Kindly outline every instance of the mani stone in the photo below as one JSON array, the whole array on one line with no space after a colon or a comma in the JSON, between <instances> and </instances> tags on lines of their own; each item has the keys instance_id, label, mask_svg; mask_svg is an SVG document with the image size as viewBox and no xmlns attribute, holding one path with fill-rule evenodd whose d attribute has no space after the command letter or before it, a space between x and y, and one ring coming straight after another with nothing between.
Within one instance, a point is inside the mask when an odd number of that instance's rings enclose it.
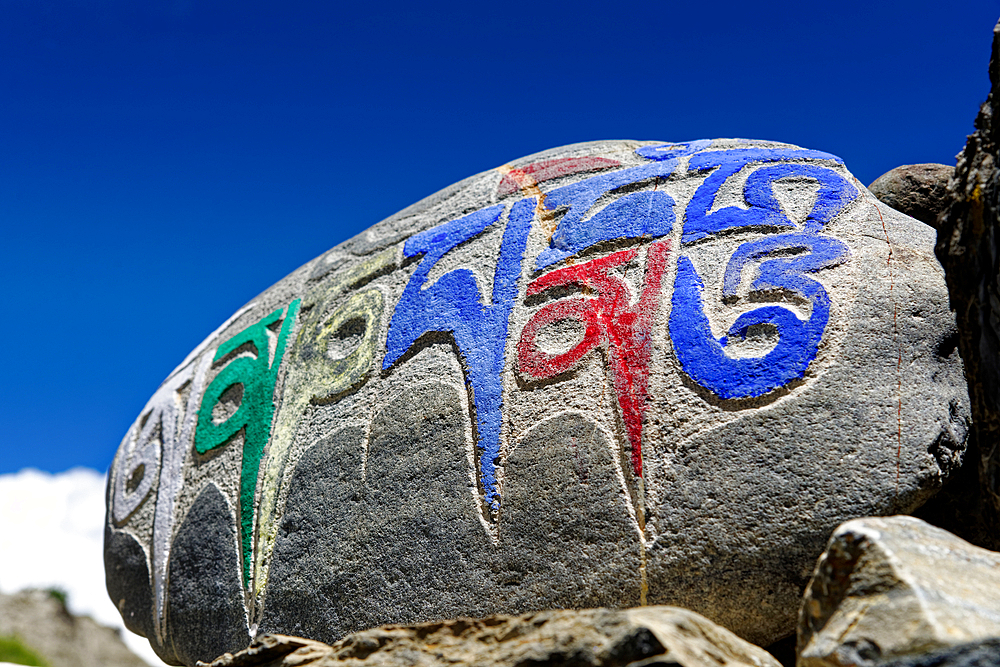
<instances>
[{"instance_id":1,"label":"mani stone","mask_svg":"<svg viewBox=\"0 0 1000 667\"><path fill-rule=\"evenodd\" d=\"M910 516L851 520L837 529L819 560L802 602L798 635L798 667L845 667L849 665L882 665L884 661L912 659L915 665L923 654L947 648L961 656L979 643L1000 639L1000 553L976 547L943 530Z\"/></svg>"},{"instance_id":2,"label":"mani stone","mask_svg":"<svg viewBox=\"0 0 1000 667\"><path fill-rule=\"evenodd\" d=\"M131 628L145 635L164 660L189 664L244 648L260 633L288 634L329 642L377 625L547 609L670 604L687 607L763 646L794 633L799 596L832 529L852 517L916 511L963 468L970 406L941 268L933 255L934 230L877 202L834 155L780 143L724 139L687 142L611 141L572 145L514 161L440 191L308 263L234 313L163 382L125 436L110 472L106 554L109 592Z\"/></svg>"},{"instance_id":3,"label":"mani stone","mask_svg":"<svg viewBox=\"0 0 1000 667\"><path fill-rule=\"evenodd\" d=\"M307 664L316 667L453 667L460 664L481 667L519 667L531 665L558 667L613 667L667 665L678 667L780 667L780 663L764 650L748 643L698 614L679 608L656 606L620 611L606 609L545 611L517 616L493 616L479 619L463 618L405 626L393 625L357 632L330 646L314 641L279 635L264 635L250 647L234 655L225 655L212 662L210 667L290 667Z\"/></svg>"}]
</instances>

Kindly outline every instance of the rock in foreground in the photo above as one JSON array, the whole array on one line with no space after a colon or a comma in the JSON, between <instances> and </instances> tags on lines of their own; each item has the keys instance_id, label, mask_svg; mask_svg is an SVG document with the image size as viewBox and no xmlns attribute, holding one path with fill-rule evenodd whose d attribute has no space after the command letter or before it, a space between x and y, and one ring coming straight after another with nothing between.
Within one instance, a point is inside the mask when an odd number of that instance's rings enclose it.
<instances>
[{"instance_id":1,"label":"rock in foreground","mask_svg":"<svg viewBox=\"0 0 1000 667\"><path fill-rule=\"evenodd\" d=\"M955 645L925 653L907 655L876 662L878 667L995 667L1000 664L1000 638L965 644ZM858 667L866 667L860 662Z\"/></svg>"},{"instance_id":2,"label":"rock in foreground","mask_svg":"<svg viewBox=\"0 0 1000 667\"><path fill-rule=\"evenodd\" d=\"M673 607L648 607L624 611L601 609L577 611L549 611L519 616L495 616L479 619L460 619L405 626L387 626L356 633L331 646L309 640L275 635L264 636L244 651L215 660L211 667L289 667L308 664L314 667L382 666L387 667L453 667L457 665L474 665L478 667L510 667L528 665L546 665L552 667L623 667L627 665L675 665L679 667L781 667L767 652L744 641L697 614Z\"/></svg>"},{"instance_id":3,"label":"rock in foreground","mask_svg":"<svg viewBox=\"0 0 1000 667\"><path fill-rule=\"evenodd\" d=\"M548 151L475 176L414 205L302 267L237 312L163 383L125 437L112 468L105 556L109 593L130 627L145 635L165 660L190 664L245 647L258 632L297 635L333 643L350 632L379 625L545 609L674 604L700 613L762 645L793 633L801 590L832 529L850 517L914 511L962 466L969 411L942 272L933 254L934 230L875 201L834 155L777 143L726 139L675 144L627 141L581 144Z\"/></svg>"},{"instance_id":4,"label":"rock in foreground","mask_svg":"<svg viewBox=\"0 0 1000 667\"><path fill-rule=\"evenodd\" d=\"M928 651L1000 638L1000 554L974 546L951 534L911 517L898 516L889 518L868 518L847 522L834 533L806 591L800 616L798 667L838 667L879 663L883 660L926 660ZM966 649L950 652L961 655Z\"/></svg>"}]
</instances>

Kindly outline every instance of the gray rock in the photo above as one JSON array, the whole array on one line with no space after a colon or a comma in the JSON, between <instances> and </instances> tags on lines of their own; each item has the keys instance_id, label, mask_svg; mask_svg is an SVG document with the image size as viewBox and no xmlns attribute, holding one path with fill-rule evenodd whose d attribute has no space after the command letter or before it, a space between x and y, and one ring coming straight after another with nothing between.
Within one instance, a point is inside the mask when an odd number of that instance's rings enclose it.
<instances>
[{"instance_id":1,"label":"gray rock","mask_svg":"<svg viewBox=\"0 0 1000 667\"><path fill-rule=\"evenodd\" d=\"M407 209L305 265L248 304L196 349L160 387L123 440L111 472L109 563L129 563L128 609L152 604L154 636L177 661L246 645L257 633L291 633L333 643L349 632L386 623L566 607L674 604L690 608L763 645L793 633L800 594L831 530L850 517L915 511L963 471L970 408L940 267L932 254L935 231L871 198L835 156L778 143L716 140L676 144L630 141L583 143L531 156L464 181ZM212 565L197 565L200 519L191 519L207 484L223 498L212 521ZM119 534L131 535L148 559L150 597L141 595L140 551ZM216 620L213 638L202 636L205 614ZM211 568L213 584L195 581Z\"/></svg>"},{"instance_id":2,"label":"gray rock","mask_svg":"<svg viewBox=\"0 0 1000 667\"><path fill-rule=\"evenodd\" d=\"M240 577L239 553L235 530L231 523L231 511L225 498L214 484L209 483L191 507L174 540L169 566L167 628L175 656L186 665L201 660L209 660L227 651L237 650L245 646L250 638ZM198 628L198 632L184 631L190 628Z\"/></svg>"},{"instance_id":3,"label":"gray rock","mask_svg":"<svg viewBox=\"0 0 1000 667\"><path fill-rule=\"evenodd\" d=\"M946 648L915 655L909 655L878 662L878 667L994 667L1000 664L1000 638L951 646Z\"/></svg>"},{"instance_id":4,"label":"gray rock","mask_svg":"<svg viewBox=\"0 0 1000 667\"><path fill-rule=\"evenodd\" d=\"M109 595L121 614L127 629L149 639L155 647L156 641L147 554L137 540L131 534L121 531L113 532L107 527L105 531L104 556L106 575L106 587ZM161 646L157 654L164 653Z\"/></svg>"},{"instance_id":5,"label":"gray rock","mask_svg":"<svg viewBox=\"0 0 1000 667\"><path fill-rule=\"evenodd\" d=\"M949 184L949 206L942 216L935 252L945 270L951 305L957 314L958 346L966 368L974 428L967 459L978 463L950 493L953 497L934 518L970 541L992 549L1000 549L1000 173L998 169L1000 154L1000 27L995 27L989 71L992 88L975 121L975 127L958 159L954 175Z\"/></svg>"},{"instance_id":6,"label":"gray rock","mask_svg":"<svg viewBox=\"0 0 1000 667\"><path fill-rule=\"evenodd\" d=\"M867 189L883 203L936 229L938 215L949 205L948 182L955 170L953 166L931 163L899 166L880 176Z\"/></svg>"},{"instance_id":7,"label":"gray rock","mask_svg":"<svg viewBox=\"0 0 1000 667\"><path fill-rule=\"evenodd\" d=\"M9 595L0 593L0 637L17 639L22 646L41 658L51 667L148 667L144 661L130 651L122 641L119 630L101 625L88 616L76 616L68 611L63 601L47 591L31 590Z\"/></svg>"},{"instance_id":8,"label":"gray rock","mask_svg":"<svg viewBox=\"0 0 1000 667\"><path fill-rule=\"evenodd\" d=\"M913 517L899 517L858 519L843 524L832 536L804 596L798 631L798 667L876 665L885 660L922 660L923 655L934 650L1000 638L1000 554L977 547Z\"/></svg>"},{"instance_id":9,"label":"gray rock","mask_svg":"<svg viewBox=\"0 0 1000 667\"><path fill-rule=\"evenodd\" d=\"M519 616L495 616L479 619L465 618L406 626L392 625L355 633L330 646L314 641L279 635L265 635L244 651L223 656L211 663L212 667L289 667L307 664L317 667L353 666L448 667L473 664L479 667L510 667L532 665L559 667L675 666L680 667L779 667L779 663L765 651L742 640L734 634L687 610L669 607L648 607L623 611L600 609L577 611L549 611Z\"/></svg>"},{"instance_id":10,"label":"gray rock","mask_svg":"<svg viewBox=\"0 0 1000 667\"><path fill-rule=\"evenodd\" d=\"M496 597L497 586L486 573L470 566L465 576L451 582L458 564L489 563L494 549L476 517L465 450L466 413L459 392L451 386L432 381L405 389L372 419L366 466L363 459L366 432L360 427L347 427L311 447L297 465L275 549L274 572L267 595L270 601L259 630L269 633L288 628L302 636L332 639L331 624L339 634L379 625L383 618L406 623L444 614L481 613L490 606L483 600ZM325 609L324 613L304 615L302 609Z\"/></svg>"},{"instance_id":11,"label":"gray rock","mask_svg":"<svg viewBox=\"0 0 1000 667\"><path fill-rule=\"evenodd\" d=\"M517 449L509 454L506 465L508 480L504 492L508 508L501 514L499 525L501 592L509 609L540 609L556 607L586 608L599 606L636 607L642 598L641 579L633 575L642 568L641 551L630 516L623 510L630 502L616 475L615 448L595 422L577 413L562 413L529 429ZM581 570L589 573L585 579L579 576Z\"/></svg>"}]
</instances>

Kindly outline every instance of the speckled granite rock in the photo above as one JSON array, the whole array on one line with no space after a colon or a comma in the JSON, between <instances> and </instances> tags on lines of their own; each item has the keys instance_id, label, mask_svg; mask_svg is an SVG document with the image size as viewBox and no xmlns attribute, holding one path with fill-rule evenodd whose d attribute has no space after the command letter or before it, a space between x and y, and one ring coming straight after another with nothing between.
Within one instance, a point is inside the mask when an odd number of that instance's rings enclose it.
<instances>
[{"instance_id":1,"label":"speckled granite rock","mask_svg":"<svg viewBox=\"0 0 1000 667\"><path fill-rule=\"evenodd\" d=\"M921 656L934 650L1000 638L1000 553L984 550L913 517L898 516L887 518L869 518L850 521L838 528L821 558L804 596L798 632L798 667L845 667L849 665L881 665L883 660L907 659L918 663Z\"/></svg>"},{"instance_id":2,"label":"speckled granite rock","mask_svg":"<svg viewBox=\"0 0 1000 667\"><path fill-rule=\"evenodd\" d=\"M793 632L799 595L830 532L848 517L914 511L961 467L970 410L941 271L932 253L934 230L875 201L835 156L778 143L707 139L683 144L613 141L574 145L531 156L463 181L401 212L300 268L239 311L169 375L126 435L112 468L106 555L113 601L166 659L191 663L245 647L256 633L285 633L332 642L353 631L382 624L564 607L632 607L643 603L684 605L762 645Z\"/></svg>"},{"instance_id":3,"label":"speckled granite rock","mask_svg":"<svg viewBox=\"0 0 1000 667\"><path fill-rule=\"evenodd\" d=\"M479 619L458 619L405 626L386 626L353 634L331 646L317 642L278 635L266 635L249 648L234 655L226 655L211 663L212 667L290 667L307 664L316 667L378 666L383 667L453 667L460 664L481 667L521 667L533 664L554 667L611 667L669 665L677 667L781 667L765 650L745 642L732 633L687 610L670 607L647 607L623 611L602 609L548 611L520 616L495 616Z\"/></svg>"},{"instance_id":4,"label":"speckled granite rock","mask_svg":"<svg viewBox=\"0 0 1000 667\"><path fill-rule=\"evenodd\" d=\"M954 171L954 167L947 165L930 163L924 164L904 165L893 169L881 176L868 186L868 190L883 203L936 229L938 215L949 205L948 182Z\"/></svg>"}]
</instances>

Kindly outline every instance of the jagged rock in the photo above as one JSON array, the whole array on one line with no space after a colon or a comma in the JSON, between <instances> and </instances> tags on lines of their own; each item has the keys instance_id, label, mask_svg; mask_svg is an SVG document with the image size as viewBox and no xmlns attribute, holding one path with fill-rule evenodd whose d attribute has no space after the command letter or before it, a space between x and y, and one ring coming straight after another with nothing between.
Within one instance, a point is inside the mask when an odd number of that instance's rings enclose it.
<instances>
[{"instance_id":1,"label":"jagged rock","mask_svg":"<svg viewBox=\"0 0 1000 667\"><path fill-rule=\"evenodd\" d=\"M849 665L881 664L882 660L896 659L919 660L924 653L940 648L1000 638L1000 553L984 550L913 517L898 516L887 518L868 518L849 521L836 530L818 563L803 600L798 631L798 667L845 667Z\"/></svg>"},{"instance_id":2,"label":"jagged rock","mask_svg":"<svg viewBox=\"0 0 1000 667\"><path fill-rule=\"evenodd\" d=\"M148 667L144 661L130 651L122 641L118 630L100 625L88 616L75 616L68 611L61 600L46 591L24 591L11 595L0 593L0 636L14 636L19 638L23 644L41 657L52 667Z\"/></svg>"},{"instance_id":3,"label":"jagged rock","mask_svg":"<svg viewBox=\"0 0 1000 667\"><path fill-rule=\"evenodd\" d=\"M969 136L966 147L959 155L954 175L949 184L950 205L942 215L935 252L945 270L951 305L956 314L959 333L958 346L965 365L973 417L973 436L970 440L969 460L977 462L978 470L973 469L950 493L956 498L934 518L968 539L992 549L1000 549L1000 172L998 166L1000 143L1000 27L994 29L992 54L989 70L992 88L975 121L975 132Z\"/></svg>"},{"instance_id":4,"label":"jagged rock","mask_svg":"<svg viewBox=\"0 0 1000 667\"><path fill-rule=\"evenodd\" d=\"M380 665L386 667L453 667L460 664L481 667L510 667L542 664L552 667L600 667L672 665L678 667L779 667L779 663L764 650L746 642L700 615L683 609L661 606L618 611L604 609L547 611L519 616L494 616L478 619L465 618L406 626L393 625L355 633L330 646L318 642L279 635L265 635L246 650L211 662L212 667L289 667L308 664L317 667Z\"/></svg>"},{"instance_id":5,"label":"jagged rock","mask_svg":"<svg viewBox=\"0 0 1000 667\"><path fill-rule=\"evenodd\" d=\"M700 613L763 645L793 633L799 596L831 530L850 517L914 511L962 469L969 404L932 229L874 200L834 155L777 143L725 139L676 144L630 141L595 142L556 149L477 175L414 205L302 267L241 309L172 373L139 415L112 464L106 549L109 591L132 627L146 634L164 660L190 663L244 648L257 633L292 634L328 642L382 624L546 609L674 604Z\"/></svg>"},{"instance_id":6,"label":"jagged rock","mask_svg":"<svg viewBox=\"0 0 1000 667\"><path fill-rule=\"evenodd\" d=\"M878 667L995 667L1000 664L1000 638L965 644L961 644L923 653L899 657L878 662Z\"/></svg>"},{"instance_id":7,"label":"jagged rock","mask_svg":"<svg viewBox=\"0 0 1000 667\"><path fill-rule=\"evenodd\" d=\"M955 167L941 164L929 163L925 164L904 165L893 169L881 176L868 186L868 190L882 202L907 215L936 228L938 215L946 208L949 202L947 186Z\"/></svg>"}]
</instances>

